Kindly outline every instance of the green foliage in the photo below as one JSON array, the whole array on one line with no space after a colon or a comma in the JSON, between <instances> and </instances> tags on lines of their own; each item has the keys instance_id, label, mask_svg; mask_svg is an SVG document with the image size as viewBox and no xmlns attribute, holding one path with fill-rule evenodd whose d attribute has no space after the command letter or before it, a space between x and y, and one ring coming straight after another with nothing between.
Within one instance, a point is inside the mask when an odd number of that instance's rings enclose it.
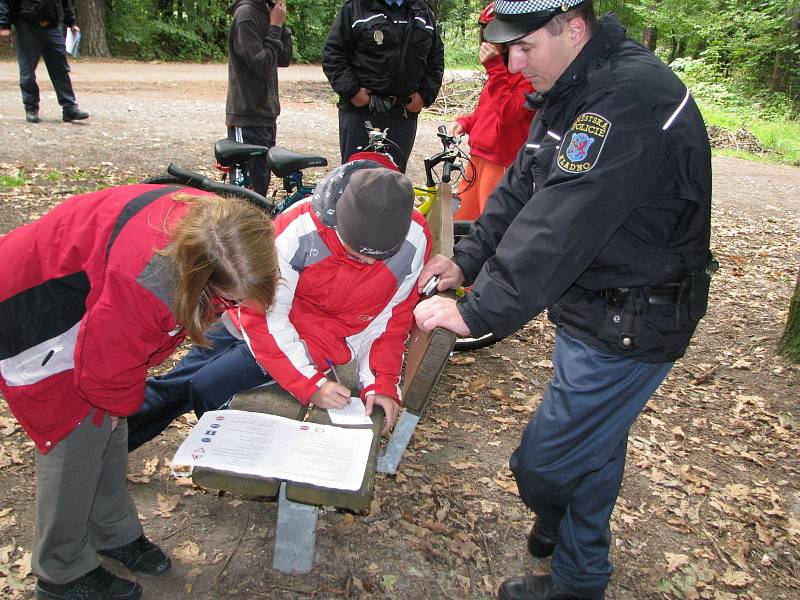
<instances>
[{"instance_id":1,"label":"green foliage","mask_svg":"<svg viewBox=\"0 0 800 600\"><path fill-rule=\"evenodd\" d=\"M15 175L0 175L0 188L15 188L24 186L28 181L27 177L25 173L20 171Z\"/></svg>"},{"instance_id":2,"label":"green foliage","mask_svg":"<svg viewBox=\"0 0 800 600\"><path fill-rule=\"evenodd\" d=\"M182 1L146 0L111 0L107 20L109 46L113 55L145 60L167 60L190 61L220 60L225 57L228 20L225 2L209 0Z\"/></svg>"},{"instance_id":3,"label":"green foliage","mask_svg":"<svg viewBox=\"0 0 800 600\"><path fill-rule=\"evenodd\" d=\"M293 34L294 62L320 62L322 50L341 3L336 0L288 0L287 5L287 22Z\"/></svg>"}]
</instances>

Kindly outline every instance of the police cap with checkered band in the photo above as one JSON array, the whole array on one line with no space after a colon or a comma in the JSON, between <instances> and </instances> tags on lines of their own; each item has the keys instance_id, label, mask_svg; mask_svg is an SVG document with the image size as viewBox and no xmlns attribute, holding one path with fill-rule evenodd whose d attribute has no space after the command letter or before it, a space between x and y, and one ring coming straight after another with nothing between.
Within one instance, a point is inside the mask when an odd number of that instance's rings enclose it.
<instances>
[{"instance_id":1,"label":"police cap with checkered band","mask_svg":"<svg viewBox=\"0 0 800 600\"><path fill-rule=\"evenodd\" d=\"M495 43L505 43L515 41L532 33L545 25L558 14L584 3L586 0L496 0L494 7L494 19L486 26L484 37L487 41Z\"/></svg>"}]
</instances>

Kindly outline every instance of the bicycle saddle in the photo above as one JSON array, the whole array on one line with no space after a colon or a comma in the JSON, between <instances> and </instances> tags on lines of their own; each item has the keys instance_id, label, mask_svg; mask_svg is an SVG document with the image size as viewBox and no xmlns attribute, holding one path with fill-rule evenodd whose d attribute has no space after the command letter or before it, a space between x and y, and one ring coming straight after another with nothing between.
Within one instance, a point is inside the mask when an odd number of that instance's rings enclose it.
<instances>
[{"instance_id":1,"label":"bicycle saddle","mask_svg":"<svg viewBox=\"0 0 800 600\"><path fill-rule=\"evenodd\" d=\"M270 148L267 157L267 161L272 173L279 177L284 177L308 167L327 166L327 159L321 156L298 153L276 146Z\"/></svg>"},{"instance_id":2,"label":"bicycle saddle","mask_svg":"<svg viewBox=\"0 0 800 600\"><path fill-rule=\"evenodd\" d=\"M270 150L267 147L258 145L246 144L227 139L221 139L215 143L214 150L215 159L220 165L228 167L244 163L248 159L254 156L263 156Z\"/></svg>"}]
</instances>

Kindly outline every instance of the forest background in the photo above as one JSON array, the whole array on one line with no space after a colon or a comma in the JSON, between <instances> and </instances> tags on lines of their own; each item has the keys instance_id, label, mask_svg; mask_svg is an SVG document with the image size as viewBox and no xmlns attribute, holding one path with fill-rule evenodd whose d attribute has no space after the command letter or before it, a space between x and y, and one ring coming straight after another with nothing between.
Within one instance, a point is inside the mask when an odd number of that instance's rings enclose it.
<instances>
[{"instance_id":1,"label":"forest background","mask_svg":"<svg viewBox=\"0 0 800 600\"><path fill-rule=\"evenodd\" d=\"M648 46L686 81L699 103L708 123L735 130L746 126L769 152L767 159L800 165L800 0L714 0L694 3L683 0L594 0L598 14L613 11L619 15L630 36ZM198 62L226 60L229 0L73 0L84 36L81 51L83 56L145 60ZM477 68L477 16L487 0L427 0L434 10L446 48L448 68ZM287 0L288 22L294 32L294 62L318 62L328 31L343 0Z\"/></svg>"}]
</instances>

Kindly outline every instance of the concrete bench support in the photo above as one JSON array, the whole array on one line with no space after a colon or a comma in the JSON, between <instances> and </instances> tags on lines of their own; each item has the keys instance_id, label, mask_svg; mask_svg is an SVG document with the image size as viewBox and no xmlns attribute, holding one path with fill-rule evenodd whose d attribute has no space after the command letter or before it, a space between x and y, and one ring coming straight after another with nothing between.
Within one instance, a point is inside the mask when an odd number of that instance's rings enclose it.
<instances>
[{"instance_id":1,"label":"concrete bench support","mask_svg":"<svg viewBox=\"0 0 800 600\"><path fill-rule=\"evenodd\" d=\"M408 411L404 411L397 423L391 437L387 443L384 450L384 454L378 458L377 471L383 473L392 474L396 473L397 468L420 419L420 415L416 415Z\"/></svg>"},{"instance_id":2,"label":"concrete bench support","mask_svg":"<svg viewBox=\"0 0 800 600\"><path fill-rule=\"evenodd\" d=\"M276 570L287 573L296 572L307 572L313 567L316 536L316 527L319 511L318 507L310 505L292 502L286 498L286 482L280 484L277 523L272 567Z\"/></svg>"}]
</instances>

